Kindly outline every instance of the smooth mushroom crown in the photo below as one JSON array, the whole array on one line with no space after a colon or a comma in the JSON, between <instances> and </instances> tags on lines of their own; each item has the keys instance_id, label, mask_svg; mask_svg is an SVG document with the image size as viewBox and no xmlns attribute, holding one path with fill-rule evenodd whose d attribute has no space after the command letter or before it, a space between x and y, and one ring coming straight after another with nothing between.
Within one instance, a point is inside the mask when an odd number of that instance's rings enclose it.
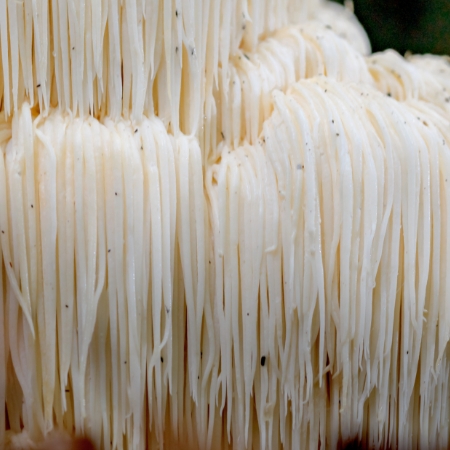
<instances>
[{"instance_id":1,"label":"smooth mushroom crown","mask_svg":"<svg viewBox=\"0 0 450 450\"><path fill-rule=\"evenodd\" d=\"M56 431L90 437L98 449L194 448L203 449L335 448L351 441L368 448L449 448L450 296L450 67L446 58L414 55L406 59L392 51L371 55L367 37L350 10L319 0L84 0L0 0L0 448L35 448Z\"/></svg>"}]
</instances>

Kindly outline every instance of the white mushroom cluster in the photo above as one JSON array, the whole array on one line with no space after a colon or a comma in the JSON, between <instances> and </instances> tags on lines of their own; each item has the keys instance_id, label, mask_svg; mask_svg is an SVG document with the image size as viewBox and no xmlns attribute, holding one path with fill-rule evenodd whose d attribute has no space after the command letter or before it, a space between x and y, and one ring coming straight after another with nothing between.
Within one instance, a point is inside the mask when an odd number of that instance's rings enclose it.
<instances>
[{"instance_id":1,"label":"white mushroom cluster","mask_svg":"<svg viewBox=\"0 0 450 450\"><path fill-rule=\"evenodd\" d=\"M450 60L444 57L409 55L405 58L392 51L372 54L364 31L348 8L317 0L0 0L0 448L33 448L54 430L91 437L98 449L131 450L159 448L226 449L334 449L356 439L367 448L444 449L450 447Z\"/></svg>"}]
</instances>

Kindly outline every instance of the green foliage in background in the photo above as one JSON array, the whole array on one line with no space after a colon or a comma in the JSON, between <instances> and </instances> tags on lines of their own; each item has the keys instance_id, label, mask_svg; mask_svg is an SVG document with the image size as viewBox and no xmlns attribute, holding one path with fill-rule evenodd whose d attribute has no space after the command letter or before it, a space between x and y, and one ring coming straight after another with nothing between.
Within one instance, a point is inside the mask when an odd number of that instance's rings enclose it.
<instances>
[{"instance_id":1,"label":"green foliage in background","mask_svg":"<svg viewBox=\"0 0 450 450\"><path fill-rule=\"evenodd\" d=\"M373 51L379 51L388 48L393 48L403 55L407 51L420 54L429 53L450 55L450 0L354 0L355 13L367 32L372 44Z\"/></svg>"}]
</instances>

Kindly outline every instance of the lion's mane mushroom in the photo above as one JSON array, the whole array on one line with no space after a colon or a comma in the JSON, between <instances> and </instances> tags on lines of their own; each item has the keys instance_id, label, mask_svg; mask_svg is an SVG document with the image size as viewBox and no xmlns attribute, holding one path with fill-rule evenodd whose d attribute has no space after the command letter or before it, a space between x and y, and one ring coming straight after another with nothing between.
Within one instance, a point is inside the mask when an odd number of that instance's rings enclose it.
<instances>
[{"instance_id":1,"label":"lion's mane mushroom","mask_svg":"<svg viewBox=\"0 0 450 450\"><path fill-rule=\"evenodd\" d=\"M350 11L318 0L84 0L0 0L0 447L18 448L40 444L55 429L73 435L89 435L99 449L171 448L177 443L200 449L334 448L354 440L369 448L448 448L450 444L449 414L450 332L450 70L446 57L412 56L405 58L391 51L371 55L367 37Z\"/></svg>"}]
</instances>

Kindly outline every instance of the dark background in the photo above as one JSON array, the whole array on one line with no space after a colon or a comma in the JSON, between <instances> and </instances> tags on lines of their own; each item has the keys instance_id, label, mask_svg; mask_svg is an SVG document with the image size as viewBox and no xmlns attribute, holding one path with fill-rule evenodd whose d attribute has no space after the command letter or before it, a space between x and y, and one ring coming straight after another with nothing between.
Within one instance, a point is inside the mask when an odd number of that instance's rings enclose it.
<instances>
[{"instance_id":1,"label":"dark background","mask_svg":"<svg viewBox=\"0 0 450 450\"><path fill-rule=\"evenodd\" d=\"M387 48L393 48L403 55L407 50L416 53L450 54L450 0L354 0L354 9L356 15L368 34L374 52L383 50ZM334 0L342 4L344 0Z\"/></svg>"}]
</instances>

